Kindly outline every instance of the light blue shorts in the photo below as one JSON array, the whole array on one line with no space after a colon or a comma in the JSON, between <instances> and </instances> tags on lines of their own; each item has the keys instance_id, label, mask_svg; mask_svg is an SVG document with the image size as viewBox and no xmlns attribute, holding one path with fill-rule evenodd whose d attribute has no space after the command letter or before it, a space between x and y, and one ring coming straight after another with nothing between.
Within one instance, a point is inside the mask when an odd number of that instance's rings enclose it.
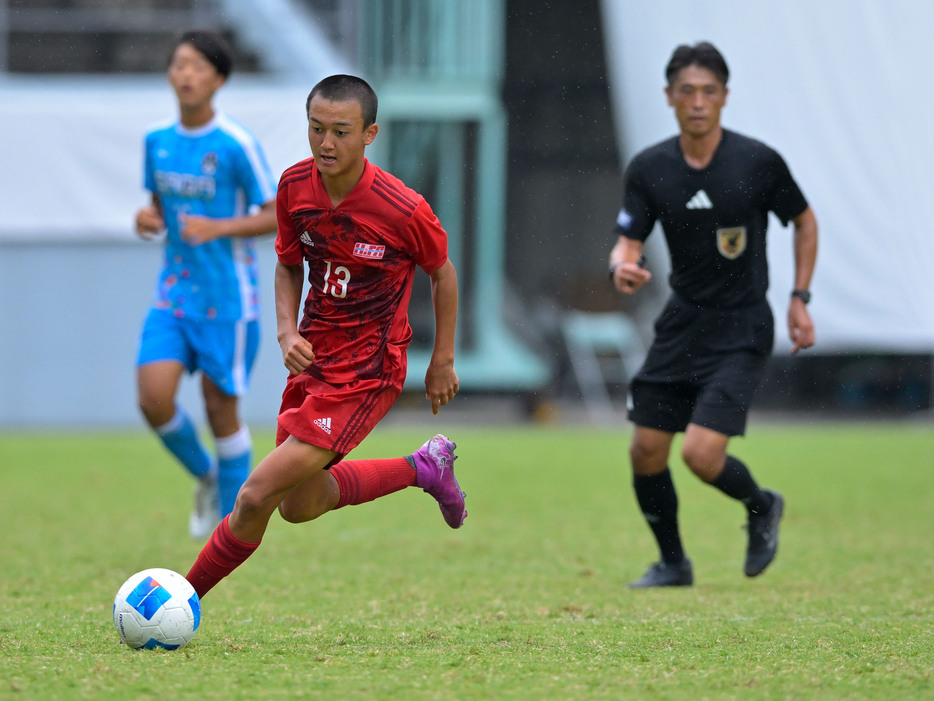
<instances>
[{"instance_id":1,"label":"light blue shorts","mask_svg":"<svg viewBox=\"0 0 934 701\"><path fill-rule=\"evenodd\" d=\"M170 310L150 309L141 332L137 364L141 365L156 361L175 360L183 364L190 374L200 370L225 393L234 396L242 396L248 388L249 380L259 349L260 328L258 320L247 321L221 322L176 318Z\"/></svg>"}]
</instances>

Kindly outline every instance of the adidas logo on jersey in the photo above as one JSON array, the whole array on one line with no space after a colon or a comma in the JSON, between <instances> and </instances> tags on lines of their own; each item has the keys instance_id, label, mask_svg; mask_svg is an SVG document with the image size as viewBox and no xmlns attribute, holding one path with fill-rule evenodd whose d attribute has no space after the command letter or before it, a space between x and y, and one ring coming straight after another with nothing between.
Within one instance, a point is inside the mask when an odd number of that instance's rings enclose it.
<instances>
[{"instance_id":1,"label":"adidas logo on jersey","mask_svg":"<svg viewBox=\"0 0 934 701\"><path fill-rule=\"evenodd\" d=\"M327 418L323 418L315 419L313 423L327 434L331 435L331 418L329 417Z\"/></svg>"},{"instance_id":2,"label":"adidas logo on jersey","mask_svg":"<svg viewBox=\"0 0 934 701\"><path fill-rule=\"evenodd\" d=\"M302 243L310 247L314 247L314 243L309 234L308 231L303 231L299 238Z\"/></svg>"},{"instance_id":3,"label":"adidas logo on jersey","mask_svg":"<svg viewBox=\"0 0 934 701\"><path fill-rule=\"evenodd\" d=\"M686 208L691 210L700 209L712 209L713 205L710 199L703 189L696 192L686 204Z\"/></svg>"}]
</instances>

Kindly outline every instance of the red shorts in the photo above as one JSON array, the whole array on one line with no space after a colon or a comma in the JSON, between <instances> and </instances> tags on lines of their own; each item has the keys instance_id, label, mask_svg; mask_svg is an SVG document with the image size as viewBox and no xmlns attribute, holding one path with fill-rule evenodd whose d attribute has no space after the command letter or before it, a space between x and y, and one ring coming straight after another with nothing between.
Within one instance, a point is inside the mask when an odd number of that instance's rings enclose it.
<instances>
[{"instance_id":1,"label":"red shorts","mask_svg":"<svg viewBox=\"0 0 934 701\"><path fill-rule=\"evenodd\" d=\"M358 380L345 384L330 384L306 374L289 377L283 394L278 421L276 444L280 444L290 435L302 441L337 453L336 461L342 458L361 442L387 413L401 394L404 378L397 381L393 377Z\"/></svg>"}]
</instances>

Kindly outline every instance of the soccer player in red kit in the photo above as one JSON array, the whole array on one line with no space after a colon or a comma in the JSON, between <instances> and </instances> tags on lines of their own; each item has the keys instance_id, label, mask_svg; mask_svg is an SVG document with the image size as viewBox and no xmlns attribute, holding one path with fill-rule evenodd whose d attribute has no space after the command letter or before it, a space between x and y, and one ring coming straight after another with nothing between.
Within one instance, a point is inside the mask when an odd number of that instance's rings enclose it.
<instances>
[{"instance_id":1,"label":"soccer player in red kit","mask_svg":"<svg viewBox=\"0 0 934 701\"><path fill-rule=\"evenodd\" d=\"M453 473L455 444L439 433L409 457L391 459L343 461L343 457L364 439L399 397L406 375L406 349L412 336L407 313L416 264L430 275L435 319L435 341L424 384L434 415L454 397L459 387L453 361L458 292L456 271L447 257L447 235L424 198L365 158L365 148L377 137L377 97L368 83L354 76L334 75L315 85L306 102L312 158L296 163L281 176L277 198L278 229L275 292L278 338L289 377L282 398L275 449L258 464L239 492L234 509L215 530L186 577L201 597L256 550L274 511L292 523L310 521L335 508L366 502L410 486L418 486L435 498L448 525L458 529L466 516L465 497ZM306 263L309 288L299 324Z\"/></svg>"}]
</instances>

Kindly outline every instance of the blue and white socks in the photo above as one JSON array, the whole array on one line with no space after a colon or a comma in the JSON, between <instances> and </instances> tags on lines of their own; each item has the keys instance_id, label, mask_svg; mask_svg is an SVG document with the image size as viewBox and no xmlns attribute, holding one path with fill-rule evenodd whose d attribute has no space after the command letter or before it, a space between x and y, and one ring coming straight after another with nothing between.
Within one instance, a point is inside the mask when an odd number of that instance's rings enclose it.
<instances>
[{"instance_id":1,"label":"blue and white socks","mask_svg":"<svg viewBox=\"0 0 934 701\"><path fill-rule=\"evenodd\" d=\"M252 440L248 428L243 424L235 434L214 440L218 458L216 462L203 446L195 426L186 412L180 407L176 407L176 413L170 421L154 430L169 451L191 475L200 480L207 478L212 471L216 471L218 486L220 517L224 517L232 511L240 488L249 475L252 465Z\"/></svg>"},{"instance_id":2,"label":"blue and white socks","mask_svg":"<svg viewBox=\"0 0 934 701\"><path fill-rule=\"evenodd\" d=\"M175 414L170 421L154 429L165 446L169 451L185 468L190 474L199 479L207 475L213 465L213 460L200 441L197 430L187 413L181 407L176 406Z\"/></svg>"},{"instance_id":3,"label":"blue and white socks","mask_svg":"<svg viewBox=\"0 0 934 701\"><path fill-rule=\"evenodd\" d=\"M240 429L230 436L216 439L215 443L218 456L218 482L220 511L222 518L232 511L239 491L251 471L252 449L252 442L250 433L246 425L241 425Z\"/></svg>"}]
</instances>

